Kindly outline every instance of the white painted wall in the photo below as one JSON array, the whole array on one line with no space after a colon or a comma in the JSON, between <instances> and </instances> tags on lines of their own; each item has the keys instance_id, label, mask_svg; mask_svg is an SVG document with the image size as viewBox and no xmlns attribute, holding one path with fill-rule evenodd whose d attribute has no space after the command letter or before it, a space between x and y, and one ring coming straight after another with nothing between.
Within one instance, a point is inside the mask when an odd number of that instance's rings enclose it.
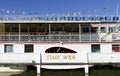
<instances>
[{"instance_id":1,"label":"white painted wall","mask_svg":"<svg viewBox=\"0 0 120 76\"><path fill-rule=\"evenodd\" d=\"M100 49L101 49L100 53L112 53L112 45L110 44L102 44L101 46L100 44Z\"/></svg>"},{"instance_id":2,"label":"white painted wall","mask_svg":"<svg viewBox=\"0 0 120 76\"><path fill-rule=\"evenodd\" d=\"M4 53L4 45L2 44L0 44L0 53Z\"/></svg>"},{"instance_id":3,"label":"white painted wall","mask_svg":"<svg viewBox=\"0 0 120 76\"><path fill-rule=\"evenodd\" d=\"M0 55L0 63L32 63L32 61L36 58L36 54L32 53L25 53L27 54L21 53L22 54L18 53L3 53L1 54Z\"/></svg>"},{"instance_id":4,"label":"white painted wall","mask_svg":"<svg viewBox=\"0 0 120 76\"><path fill-rule=\"evenodd\" d=\"M106 63L110 62L110 54L106 54L98 53L89 53L88 55L88 59L89 61L87 62L92 63Z\"/></svg>"},{"instance_id":5,"label":"white painted wall","mask_svg":"<svg viewBox=\"0 0 120 76\"><path fill-rule=\"evenodd\" d=\"M0 62L20 62L22 63L30 61L29 62L35 61L37 63L43 62L46 63L61 63L59 62L66 63L87 63L87 61L88 59L90 63L101 63L105 62L103 63L116 62L120 62L120 53L113 53L112 50L112 45L107 43L105 44L100 44L100 49L101 49L100 53L92 53L91 50L91 44L64 44L63 42L63 45L59 43L45 44L40 44L36 43L38 44L34 44L34 53L24 53L24 44L13 44L14 46L14 52L12 53L4 53L4 44L0 44ZM64 47L70 49L71 49L77 52L77 54L47 54L46 55L45 50L52 47ZM62 56L58 59L60 60L48 60L47 57L49 55L59 55ZM67 60L63 59L63 56L67 56L68 55L75 56L75 59L69 59ZM42 56L39 55L43 54L42 55Z\"/></svg>"},{"instance_id":6,"label":"white painted wall","mask_svg":"<svg viewBox=\"0 0 120 76\"><path fill-rule=\"evenodd\" d=\"M24 53L24 45L22 44L14 44L13 48L14 46L14 53Z\"/></svg>"}]
</instances>

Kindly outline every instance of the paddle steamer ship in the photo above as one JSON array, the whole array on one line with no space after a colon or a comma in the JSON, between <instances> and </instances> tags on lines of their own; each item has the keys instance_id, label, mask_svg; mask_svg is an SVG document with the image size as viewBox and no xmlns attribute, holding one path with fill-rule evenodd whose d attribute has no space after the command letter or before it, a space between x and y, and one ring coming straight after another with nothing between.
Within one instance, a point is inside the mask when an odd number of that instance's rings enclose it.
<instances>
[{"instance_id":1,"label":"paddle steamer ship","mask_svg":"<svg viewBox=\"0 0 120 76\"><path fill-rule=\"evenodd\" d=\"M36 15L38 16L1 16L0 19L0 71L3 72L9 71L10 72L14 71L18 72L27 70L27 65L32 65L36 66L37 70L37 73L40 73L40 69L42 68L51 69L68 69L85 68L85 73L89 73L89 68L91 65L93 66L97 64L99 65L104 64L109 64L115 66L119 66L120 60L120 17L118 16L40 16Z\"/></svg>"}]
</instances>

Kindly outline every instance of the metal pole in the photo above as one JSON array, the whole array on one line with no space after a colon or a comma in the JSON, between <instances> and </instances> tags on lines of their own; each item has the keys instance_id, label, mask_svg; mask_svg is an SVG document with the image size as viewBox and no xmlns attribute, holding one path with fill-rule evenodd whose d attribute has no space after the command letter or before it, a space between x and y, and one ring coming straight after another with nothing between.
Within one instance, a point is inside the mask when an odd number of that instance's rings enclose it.
<instances>
[{"instance_id":1,"label":"metal pole","mask_svg":"<svg viewBox=\"0 0 120 76\"><path fill-rule=\"evenodd\" d=\"M91 41L91 26L89 27L90 37L90 43Z\"/></svg>"},{"instance_id":2,"label":"metal pole","mask_svg":"<svg viewBox=\"0 0 120 76\"><path fill-rule=\"evenodd\" d=\"M19 24L19 41L20 43L20 39L21 29L21 24Z\"/></svg>"},{"instance_id":3,"label":"metal pole","mask_svg":"<svg viewBox=\"0 0 120 76\"><path fill-rule=\"evenodd\" d=\"M51 40L51 24L49 24L49 43Z\"/></svg>"},{"instance_id":4,"label":"metal pole","mask_svg":"<svg viewBox=\"0 0 120 76\"><path fill-rule=\"evenodd\" d=\"M99 23L98 30L99 40L101 43L101 28Z\"/></svg>"},{"instance_id":5,"label":"metal pole","mask_svg":"<svg viewBox=\"0 0 120 76\"><path fill-rule=\"evenodd\" d=\"M79 24L79 40L81 43L81 24Z\"/></svg>"}]
</instances>

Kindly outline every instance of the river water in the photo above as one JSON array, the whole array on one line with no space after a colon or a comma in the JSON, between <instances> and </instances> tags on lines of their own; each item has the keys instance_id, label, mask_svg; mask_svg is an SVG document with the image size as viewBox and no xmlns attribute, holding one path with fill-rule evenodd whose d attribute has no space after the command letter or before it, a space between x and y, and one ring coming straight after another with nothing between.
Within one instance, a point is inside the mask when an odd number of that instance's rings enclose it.
<instances>
[{"instance_id":1,"label":"river water","mask_svg":"<svg viewBox=\"0 0 120 76\"><path fill-rule=\"evenodd\" d=\"M120 68L116 67L117 68L109 66L104 66L106 67L102 66L103 67L99 66L100 67L96 66L98 67L93 67L89 69L89 74L84 74L84 69L69 70L48 70L42 69L41 74L37 74L36 71L37 70L29 70L29 71L18 74L12 73L0 73L0 76L120 76Z\"/></svg>"}]
</instances>

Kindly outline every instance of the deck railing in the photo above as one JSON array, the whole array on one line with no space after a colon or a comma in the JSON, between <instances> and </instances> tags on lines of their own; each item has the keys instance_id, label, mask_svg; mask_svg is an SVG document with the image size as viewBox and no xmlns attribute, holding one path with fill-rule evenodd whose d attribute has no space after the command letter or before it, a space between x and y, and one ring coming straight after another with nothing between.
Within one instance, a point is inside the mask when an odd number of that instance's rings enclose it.
<instances>
[{"instance_id":1,"label":"deck railing","mask_svg":"<svg viewBox=\"0 0 120 76\"><path fill-rule=\"evenodd\" d=\"M116 41L120 41L120 34L113 34L109 35L112 37L106 38L102 38L100 34L58 34L44 35L25 35L19 34L21 35L18 34L14 35L11 34L7 35L0 35L0 42L99 42L104 41L102 42L106 41L104 42L110 41L108 42Z\"/></svg>"}]
</instances>

